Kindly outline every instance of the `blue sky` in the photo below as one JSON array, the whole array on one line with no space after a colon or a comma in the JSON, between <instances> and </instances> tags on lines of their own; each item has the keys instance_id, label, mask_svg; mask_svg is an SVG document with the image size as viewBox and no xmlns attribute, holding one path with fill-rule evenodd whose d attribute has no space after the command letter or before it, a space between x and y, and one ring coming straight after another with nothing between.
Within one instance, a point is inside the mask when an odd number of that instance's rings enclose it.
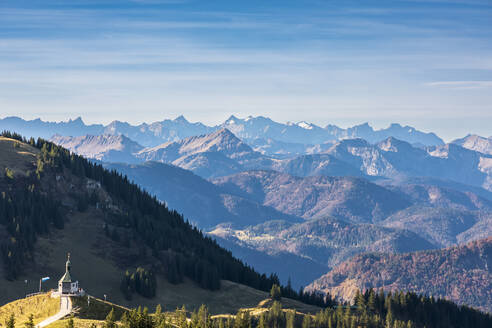
<instances>
[{"instance_id":1,"label":"blue sky","mask_svg":"<svg viewBox=\"0 0 492 328\"><path fill-rule=\"evenodd\" d=\"M0 4L0 117L16 115L26 118L40 117L47 120L64 120L81 115L86 122L109 122L116 119L137 123L155 121L184 114L189 120L215 124L230 116L265 115L282 122L306 120L323 126L329 123L345 126L366 122L381 128L392 122L412 125L423 130L434 131L448 140L469 133L492 136L492 2L475 0L377 1L275 1L109 0L15 0L2 0Z\"/></svg>"}]
</instances>

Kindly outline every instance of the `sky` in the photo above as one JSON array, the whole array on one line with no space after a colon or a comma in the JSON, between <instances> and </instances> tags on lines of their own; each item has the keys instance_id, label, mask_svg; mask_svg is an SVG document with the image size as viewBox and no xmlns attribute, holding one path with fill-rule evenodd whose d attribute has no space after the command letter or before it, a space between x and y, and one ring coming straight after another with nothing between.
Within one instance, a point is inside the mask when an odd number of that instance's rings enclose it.
<instances>
[{"instance_id":1,"label":"sky","mask_svg":"<svg viewBox=\"0 0 492 328\"><path fill-rule=\"evenodd\" d=\"M212 124L220 123L232 114L240 117L263 115L280 122L305 120L319 125L334 124L345 127L366 122L379 129L393 122L411 125L421 130L435 132L447 141L471 133L492 136L492 0L339 1L305 0L301 1L255 0L243 1L195 0L1 0L0 5L0 117L16 115L27 119L38 118L56 121L82 116L86 123L106 123L118 119L135 124L184 115L187 119Z\"/></svg>"}]
</instances>

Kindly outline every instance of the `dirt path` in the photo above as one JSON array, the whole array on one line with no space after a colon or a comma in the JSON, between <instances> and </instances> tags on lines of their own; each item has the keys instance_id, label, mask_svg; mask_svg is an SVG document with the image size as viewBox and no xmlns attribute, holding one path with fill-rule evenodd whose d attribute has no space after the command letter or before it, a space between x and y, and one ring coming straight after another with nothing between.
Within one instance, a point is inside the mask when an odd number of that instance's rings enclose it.
<instances>
[{"instance_id":1,"label":"dirt path","mask_svg":"<svg viewBox=\"0 0 492 328\"><path fill-rule=\"evenodd\" d=\"M55 315L48 318L36 325L37 328L42 328L49 325L54 322L59 320L66 316L72 312L72 303L69 297L65 296L61 296L60 299L60 311L56 314Z\"/></svg>"}]
</instances>

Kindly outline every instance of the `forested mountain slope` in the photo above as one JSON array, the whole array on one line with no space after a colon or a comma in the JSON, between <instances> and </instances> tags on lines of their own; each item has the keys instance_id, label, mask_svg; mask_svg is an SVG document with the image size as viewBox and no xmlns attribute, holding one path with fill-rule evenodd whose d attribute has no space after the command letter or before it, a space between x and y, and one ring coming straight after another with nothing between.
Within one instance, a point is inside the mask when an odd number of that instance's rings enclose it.
<instances>
[{"instance_id":1,"label":"forested mountain slope","mask_svg":"<svg viewBox=\"0 0 492 328\"><path fill-rule=\"evenodd\" d=\"M227 226L220 226L209 233L223 246L234 251L243 260L266 272L276 271L284 282L290 277L294 286L304 286L320 276L320 271L326 272L336 265L358 254L366 252L376 252L398 253L435 248L435 245L414 233L406 230L387 228L369 224L354 224L332 218L312 219L302 223L296 224L283 221L272 221L242 229L233 229Z\"/></svg>"},{"instance_id":2,"label":"forested mountain slope","mask_svg":"<svg viewBox=\"0 0 492 328\"><path fill-rule=\"evenodd\" d=\"M358 223L376 222L412 204L402 194L392 192L382 187L363 179L348 177L338 177L316 176L301 178L273 171L246 171L235 175L214 179L214 183L230 193L251 199L264 205L272 207L282 212L306 218L319 218L331 216Z\"/></svg>"},{"instance_id":3,"label":"forested mountain slope","mask_svg":"<svg viewBox=\"0 0 492 328\"><path fill-rule=\"evenodd\" d=\"M457 303L471 305L489 312L492 312L492 236L463 245L443 249L401 254L366 254L358 255L340 265L308 286L306 290L311 291L320 291L351 300L357 288L383 288L387 291L394 290L410 291L440 297L444 297Z\"/></svg>"},{"instance_id":4,"label":"forested mountain slope","mask_svg":"<svg viewBox=\"0 0 492 328\"><path fill-rule=\"evenodd\" d=\"M184 220L178 212L169 210L161 203L120 174L106 169L49 142L39 139L24 140L18 135L5 133L0 143L2 150L0 164L4 169L0 180L2 192L0 199L0 232L3 236L0 247L2 259L0 271L3 277L14 282L1 284L5 291L1 294L4 301L26 287L19 282L20 277L46 275L61 264L52 261L65 257L66 252L71 252L75 258L78 254L84 264L79 280L86 282L93 292L101 292L99 285L109 289L113 297L128 301L134 297L160 295L164 285L194 281L190 285L210 290L221 290L221 280L227 280L267 291L278 278L260 275L244 264ZM131 276L137 266L143 267L136 272L143 283L135 285ZM123 273L128 269L130 273L123 280Z\"/></svg>"}]
</instances>

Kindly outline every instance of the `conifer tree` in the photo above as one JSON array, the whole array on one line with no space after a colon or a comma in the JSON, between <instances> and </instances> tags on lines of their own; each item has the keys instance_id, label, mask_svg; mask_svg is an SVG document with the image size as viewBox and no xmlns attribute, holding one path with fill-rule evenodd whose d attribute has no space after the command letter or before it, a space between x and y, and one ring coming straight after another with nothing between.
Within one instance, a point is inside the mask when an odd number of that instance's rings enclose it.
<instances>
[{"instance_id":1,"label":"conifer tree","mask_svg":"<svg viewBox=\"0 0 492 328\"><path fill-rule=\"evenodd\" d=\"M305 315L303 319L302 326L302 328L312 328L312 320L310 316L311 315Z\"/></svg>"},{"instance_id":2,"label":"conifer tree","mask_svg":"<svg viewBox=\"0 0 492 328\"><path fill-rule=\"evenodd\" d=\"M30 314L29 318L27 322L25 322L25 328L34 328L35 326L34 322L34 318L33 314Z\"/></svg>"},{"instance_id":3,"label":"conifer tree","mask_svg":"<svg viewBox=\"0 0 492 328\"><path fill-rule=\"evenodd\" d=\"M281 299L281 290L279 286L280 285L274 284L271 288L270 293L270 297L275 301L280 301Z\"/></svg>"},{"instance_id":4,"label":"conifer tree","mask_svg":"<svg viewBox=\"0 0 492 328\"><path fill-rule=\"evenodd\" d=\"M267 318L265 312L262 312L259 319L258 328L268 328L267 323Z\"/></svg>"},{"instance_id":5,"label":"conifer tree","mask_svg":"<svg viewBox=\"0 0 492 328\"><path fill-rule=\"evenodd\" d=\"M66 324L66 328L74 328L74 321L72 317L70 317L67 322Z\"/></svg>"},{"instance_id":6,"label":"conifer tree","mask_svg":"<svg viewBox=\"0 0 492 328\"><path fill-rule=\"evenodd\" d=\"M6 322L6 328L15 328L15 315L12 313L9 318Z\"/></svg>"},{"instance_id":7,"label":"conifer tree","mask_svg":"<svg viewBox=\"0 0 492 328\"><path fill-rule=\"evenodd\" d=\"M367 306L368 306L369 311L373 312L376 311L376 295L373 289L371 288L369 291L368 302Z\"/></svg>"},{"instance_id":8,"label":"conifer tree","mask_svg":"<svg viewBox=\"0 0 492 328\"><path fill-rule=\"evenodd\" d=\"M112 308L106 317L104 327L107 328L115 328L116 326L116 321L115 317L114 308Z\"/></svg>"},{"instance_id":9,"label":"conifer tree","mask_svg":"<svg viewBox=\"0 0 492 328\"><path fill-rule=\"evenodd\" d=\"M294 328L295 326L295 311L293 310L288 310L286 314L286 328Z\"/></svg>"}]
</instances>

